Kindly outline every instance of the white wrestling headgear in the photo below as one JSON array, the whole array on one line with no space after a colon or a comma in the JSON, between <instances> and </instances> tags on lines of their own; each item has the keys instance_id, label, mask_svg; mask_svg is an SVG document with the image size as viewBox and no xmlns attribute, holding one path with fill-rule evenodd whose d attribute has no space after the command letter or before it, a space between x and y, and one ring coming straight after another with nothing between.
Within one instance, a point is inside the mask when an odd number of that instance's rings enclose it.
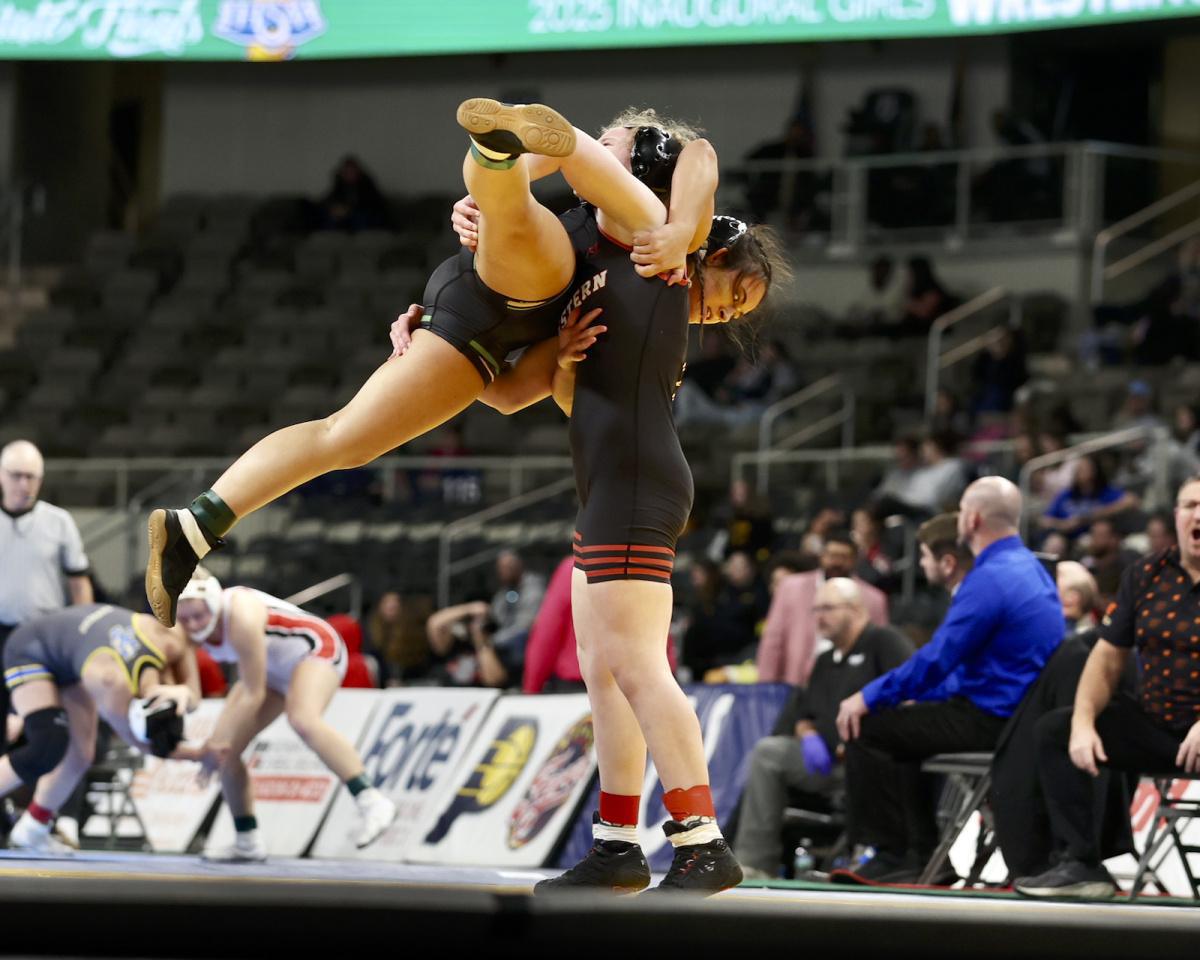
<instances>
[{"instance_id":1,"label":"white wrestling headgear","mask_svg":"<svg viewBox=\"0 0 1200 960\"><path fill-rule=\"evenodd\" d=\"M180 593L178 600L199 599L204 601L211 613L211 617L207 625L200 631L187 633L193 643L203 643L209 638L217 626L222 610L222 588L220 582L210 573L202 567L197 567L192 578Z\"/></svg>"}]
</instances>

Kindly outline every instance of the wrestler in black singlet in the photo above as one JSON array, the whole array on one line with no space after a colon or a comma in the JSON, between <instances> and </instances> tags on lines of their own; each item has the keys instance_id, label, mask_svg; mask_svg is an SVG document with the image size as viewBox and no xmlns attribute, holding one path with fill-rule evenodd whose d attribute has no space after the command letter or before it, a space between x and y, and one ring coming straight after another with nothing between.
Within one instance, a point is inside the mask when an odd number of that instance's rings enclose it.
<instances>
[{"instance_id":1,"label":"wrestler in black singlet","mask_svg":"<svg viewBox=\"0 0 1200 960\"><path fill-rule=\"evenodd\" d=\"M671 401L681 377L686 355L689 313L688 288L638 276L626 248L600 232L589 209L564 217L570 229L576 221L587 224L592 240L580 265L576 286L562 317L577 306L584 312L599 307L607 330L588 351L588 359L578 364L569 433L580 505L575 534L575 566L585 571L589 582L636 578L669 584L676 543L690 513L693 496L692 476L677 435Z\"/></svg>"},{"instance_id":2,"label":"wrestler in black singlet","mask_svg":"<svg viewBox=\"0 0 1200 960\"><path fill-rule=\"evenodd\" d=\"M422 300L424 312L421 325L450 343L474 365L486 385L496 378L507 356L544 339L556 336L561 313L574 288L572 280L559 295L542 301L523 301L509 299L487 287L474 270L475 253L465 248L438 266L428 281ZM577 254L587 247L588 238L583 221L562 218Z\"/></svg>"}]
</instances>

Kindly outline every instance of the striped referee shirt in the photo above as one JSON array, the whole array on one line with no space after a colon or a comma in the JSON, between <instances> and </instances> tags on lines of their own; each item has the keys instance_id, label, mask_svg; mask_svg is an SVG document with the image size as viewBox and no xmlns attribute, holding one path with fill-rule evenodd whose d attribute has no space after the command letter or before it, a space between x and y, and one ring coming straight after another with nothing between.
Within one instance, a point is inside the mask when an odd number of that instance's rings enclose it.
<instances>
[{"instance_id":1,"label":"striped referee shirt","mask_svg":"<svg viewBox=\"0 0 1200 960\"><path fill-rule=\"evenodd\" d=\"M66 510L38 500L29 511L13 514L0 508L0 625L15 625L39 615L59 610L68 605L64 577L82 575L88 571L89 564L76 523Z\"/></svg>"}]
</instances>

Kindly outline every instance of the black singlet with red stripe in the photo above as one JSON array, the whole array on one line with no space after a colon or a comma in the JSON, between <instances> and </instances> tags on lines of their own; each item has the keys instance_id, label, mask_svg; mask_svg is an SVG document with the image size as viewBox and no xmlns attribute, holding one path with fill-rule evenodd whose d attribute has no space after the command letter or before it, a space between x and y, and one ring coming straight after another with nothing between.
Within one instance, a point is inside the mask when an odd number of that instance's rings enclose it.
<instances>
[{"instance_id":1,"label":"black singlet with red stripe","mask_svg":"<svg viewBox=\"0 0 1200 960\"><path fill-rule=\"evenodd\" d=\"M688 288L637 276L627 249L601 233L589 216L593 240L582 259L575 288L562 319L577 305L583 312L600 307L607 331L588 351L588 357L578 365L569 432L580 508L574 546L576 567L584 570L590 582L620 579L639 579L669 583L675 546L690 513L693 496L692 476L678 439L671 402L682 374L687 348Z\"/></svg>"}]
</instances>

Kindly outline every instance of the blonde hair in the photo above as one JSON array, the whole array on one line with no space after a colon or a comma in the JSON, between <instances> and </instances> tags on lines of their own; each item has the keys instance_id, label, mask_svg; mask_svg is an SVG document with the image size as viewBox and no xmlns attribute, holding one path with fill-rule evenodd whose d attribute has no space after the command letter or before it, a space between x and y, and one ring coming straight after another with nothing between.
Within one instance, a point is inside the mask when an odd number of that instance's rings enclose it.
<instances>
[{"instance_id":1,"label":"blonde hair","mask_svg":"<svg viewBox=\"0 0 1200 960\"><path fill-rule=\"evenodd\" d=\"M603 127L601 132L617 127L628 127L635 128L649 126L660 128L684 144L699 139L703 130L685 122L662 116L655 110L649 107L641 108L631 106L622 111L610 122Z\"/></svg>"}]
</instances>

